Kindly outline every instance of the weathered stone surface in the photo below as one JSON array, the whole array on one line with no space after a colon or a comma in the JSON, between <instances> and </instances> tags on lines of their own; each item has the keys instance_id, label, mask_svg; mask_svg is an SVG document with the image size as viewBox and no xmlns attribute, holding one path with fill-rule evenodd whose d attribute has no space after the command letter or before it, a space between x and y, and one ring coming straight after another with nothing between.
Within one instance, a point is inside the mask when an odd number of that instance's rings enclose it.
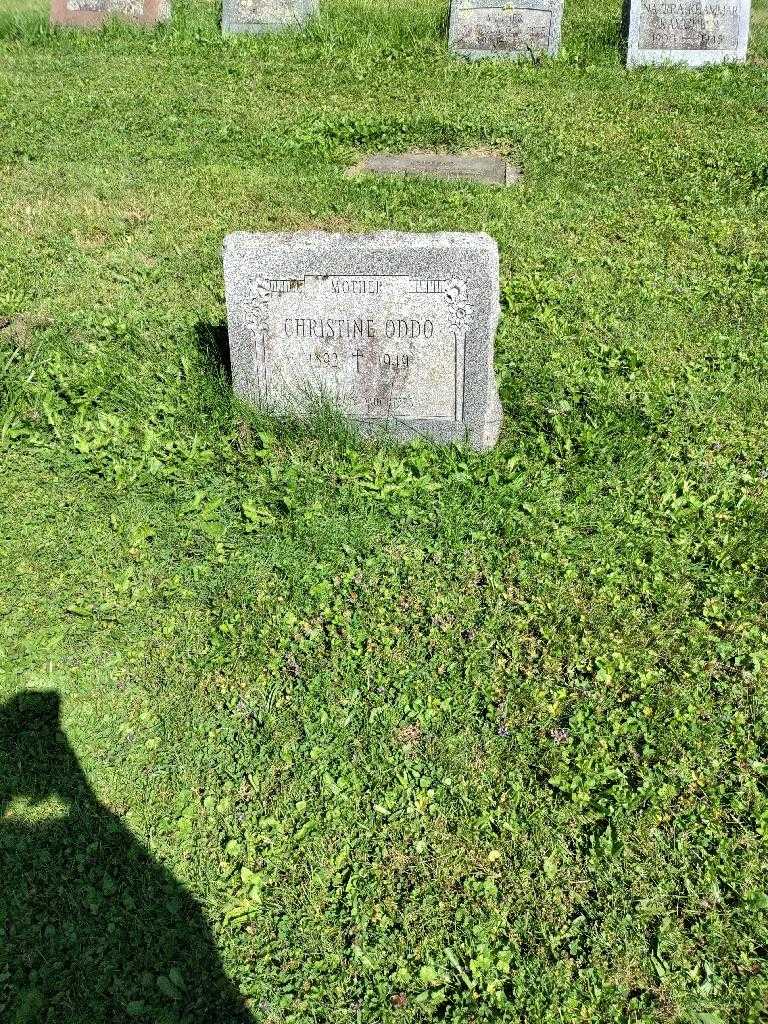
<instances>
[{"instance_id":1,"label":"weathered stone surface","mask_svg":"<svg viewBox=\"0 0 768 1024\"><path fill-rule=\"evenodd\" d=\"M513 184L522 176L519 169L498 156L473 153L453 154L419 151L402 154L377 154L366 157L348 172L354 175L365 172L398 176L419 176L436 178L469 180L488 185L505 186Z\"/></svg>"},{"instance_id":2,"label":"weathered stone surface","mask_svg":"<svg viewBox=\"0 0 768 1024\"><path fill-rule=\"evenodd\" d=\"M743 62L746 58L750 16L750 0L631 0L628 19L627 66L650 64L677 63L695 67L728 61Z\"/></svg>"},{"instance_id":3,"label":"weathered stone surface","mask_svg":"<svg viewBox=\"0 0 768 1024\"><path fill-rule=\"evenodd\" d=\"M278 31L282 29L302 27L317 10L319 0L223 0L222 17L222 28L225 33L252 33L257 34Z\"/></svg>"},{"instance_id":4,"label":"weathered stone surface","mask_svg":"<svg viewBox=\"0 0 768 1024\"><path fill-rule=\"evenodd\" d=\"M50 19L52 24L86 28L99 27L110 18L117 17L135 24L150 27L170 20L170 0L51 0Z\"/></svg>"},{"instance_id":5,"label":"weathered stone surface","mask_svg":"<svg viewBox=\"0 0 768 1024\"><path fill-rule=\"evenodd\" d=\"M493 345L499 314L498 250L495 241L486 234L445 233L417 234L390 232L359 236L312 232L308 233L230 234L224 242L224 270L233 383L237 394L276 414L304 415L321 399L329 400L367 429L385 428L397 438L419 434L444 442L465 440L481 450L496 443L502 414L493 367Z\"/></svg>"},{"instance_id":6,"label":"weathered stone surface","mask_svg":"<svg viewBox=\"0 0 768 1024\"><path fill-rule=\"evenodd\" d=\"M469 58L503 57L512 58L523 58L542 53L556 54L560 46L563 0L521 0L511 3L503 0L452 0L449 33L449 42L454 52Z\"/></svg>"}]
</instances>

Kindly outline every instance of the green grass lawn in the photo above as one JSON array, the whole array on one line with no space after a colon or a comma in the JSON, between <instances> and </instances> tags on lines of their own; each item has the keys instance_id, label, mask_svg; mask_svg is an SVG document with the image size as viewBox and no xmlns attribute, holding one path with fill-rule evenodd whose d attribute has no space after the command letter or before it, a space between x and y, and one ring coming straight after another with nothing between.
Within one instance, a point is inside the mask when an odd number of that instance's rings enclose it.
<instances>
[{"instance_id":1,"label":"green grass lawn","mask_svg":"<svg viewBox=\"0 0 768 1024\"><path fill-rule=\"evenodd\" d=\"M461 1021L752 1024L768 1020L768 510L768 5L756 2L748 65L703 70L622 68L619 2L570 0L559 60L464 63L447 55L442 4L330 2L304 35L222 39L213 2L175 0L172 26L145 35L117 25L97 33L49 31L41 2L7 0L0 15L0 567L0 1019L11 1024L228 1024L227 977L259 1022ZM503 303L496 362L506 421L492 453L365 442L331 418L305 427L266 420L233 401L226 375L221 241L229 230L488 230L500 243ZM505 191L460 183L344 177L365 151L491 147L523 165L523 182Z\"/></svg>"}]
</instances>

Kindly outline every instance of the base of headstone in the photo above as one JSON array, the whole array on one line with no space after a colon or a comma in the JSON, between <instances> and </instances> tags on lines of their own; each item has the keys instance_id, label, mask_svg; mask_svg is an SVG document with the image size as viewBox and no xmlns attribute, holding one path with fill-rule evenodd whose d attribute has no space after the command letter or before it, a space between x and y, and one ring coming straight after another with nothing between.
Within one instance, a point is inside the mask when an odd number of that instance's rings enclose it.
<instances>
[{"instance_id":1,"label":"base of headstone","mask_svg":"<svg viewBox=\"0 0 768 1024\"><path fill-rule=\"evenodd\" d=\"M520 0L510 3L499 0L487 2L480 0L452 0L449 29L449 45L456 54L471 59L497 58L524 59L543 54L557 55L560 47L563 0Z\"/></svg>"},{"instance_id":2,"label":"base of headstone","mask_svg":"<svg viewBox=\"0 0 768 1024\"><path fill-rule=\"evenodd\" d=\"M222 31L226 34L262 34L302 28L317 11L319 0L223 0L222 13Z\"/></svg>"},{"instance_id":3,"label":"base of headstone","mask_svg":"<svg viewBox=\"0 0 768 1024\"><path fill-rule=\"evenodd\" d=\"M113 17L137 26L150 27L170 21L171 11L171 0L51 0L50 21L53 25L87 28L99 28Z\"/></svg>"},{"instance_id":4,"label":"base of headstone","mask_svg":"<svg viewBox=\"0 0 768 1024\"><path fill-rule=\"evenodd\" d=\"M503 418L493 366L494 339L499 316L499 262L496 242L486 234L449 233L423 234L386 232L370 235L308 233L229 234L224 243L224 267L231 365L235 392L273 414L305 417L327 400L367 432L382 431L402 441L421 435L439 442L466 442L480 450L495 445Z\"/></svg>"},{"instance_id":5,"label":"base of headstone","mask_svg":"<svg viewBox=\"0 0 768 1024\"><path fill-rule=\"evenodd\" d=\"M691 67L698 67L729 62L742 63L746 60L750 17L750 0L632 0L629 12L627 34L627 66L676 64Z\"/></svg>"}]
</instances>

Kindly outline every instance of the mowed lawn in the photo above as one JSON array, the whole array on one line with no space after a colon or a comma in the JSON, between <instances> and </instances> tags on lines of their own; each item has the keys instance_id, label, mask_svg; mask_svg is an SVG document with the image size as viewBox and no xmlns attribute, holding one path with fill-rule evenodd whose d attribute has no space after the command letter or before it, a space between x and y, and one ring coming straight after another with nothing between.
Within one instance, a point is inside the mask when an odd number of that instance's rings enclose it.
<instances>
[{"instance_id":1,"label":"mowed lawn","mask_svg":"<svg viewBox=\"0 0 768 1024\"><path fill-rule=\"evenodd\" d=\"M443 4L328 1L311 29L279 38L221 38L213 2L175 0L171 28L143 34L116 25L96 34L48 30L43 3L7 0L0 15L0 603L0 1019L15 1024L226 1024L236 1019L226 1000L227 978L258 1022L461 1021L752 1024L768 1020L768 512L768 5L757 0L746 67L624 70L618 0L569 0L559 60L465 63L448 55ZM492 453L366 442L328 415L307 426L270 421L232 401L228 379L220 243L229 230L487 230L500 243L503 307L495 357L506 422ZM345 177L364 152L430 147L497 150L524 168L523 181L506 191L461 183Z\"/></svg>"}]
</instances>

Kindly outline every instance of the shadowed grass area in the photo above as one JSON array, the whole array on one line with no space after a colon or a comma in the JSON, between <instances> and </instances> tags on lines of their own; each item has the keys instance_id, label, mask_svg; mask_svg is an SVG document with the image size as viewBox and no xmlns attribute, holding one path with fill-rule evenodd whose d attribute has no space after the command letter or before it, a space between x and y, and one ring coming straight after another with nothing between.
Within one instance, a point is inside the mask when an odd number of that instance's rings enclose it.
<instances>
[{"instance_id":1,"label":"shadowed grass area","mask_svg":"<svg viewBox=\"0 0 768 1024\"><path fill-rule=\"evenodd\" d=\"M560 59L531 64L464 63L446 54L443 6L331 3L303 35L221 39L214 4L176 0L171 26L148 34L114 24L97 33L49 30L39 6L13 2L0 18L0 367L3 500L0 504L0 701L18 710L29 689L59 692L68 763L89 793L84 812L74 790L51 793L45 743L29 762L0 822L6 852L23 832L31 876L48 884L62 871L49 839L114 826L149 878L186 907L185 956L198 949L219 984L217 957L259 1021L461 1021L756 1024L766 1018L767 634L765 607L768 380L768 24L764 0L755 5L749 64L703 70L622 68L618 5L570 4ZM503 302L496 362L506 418L501 443L491 453L367 443L329 415L306 427L269 421L231 400L227 375L220 245L228 230L487 230L500 242ZM42 922L12 899L0 871L0 1019L66 1023L186 1021L194 1009L165 962L154 972L129 944L118 988L86 1003L50 995L85 991L86 966L61 954L59 910L48 923L58 959L34 960ZM343 175L366 151L483 145L522 163L525 177L513 188ZM102 889L105 876L136 895L107 841L84 855L69 935L95 935L92 906L117 931L131 919ZM140 918L156 942L166 923Z\"/></svg>"}]
</instances>

